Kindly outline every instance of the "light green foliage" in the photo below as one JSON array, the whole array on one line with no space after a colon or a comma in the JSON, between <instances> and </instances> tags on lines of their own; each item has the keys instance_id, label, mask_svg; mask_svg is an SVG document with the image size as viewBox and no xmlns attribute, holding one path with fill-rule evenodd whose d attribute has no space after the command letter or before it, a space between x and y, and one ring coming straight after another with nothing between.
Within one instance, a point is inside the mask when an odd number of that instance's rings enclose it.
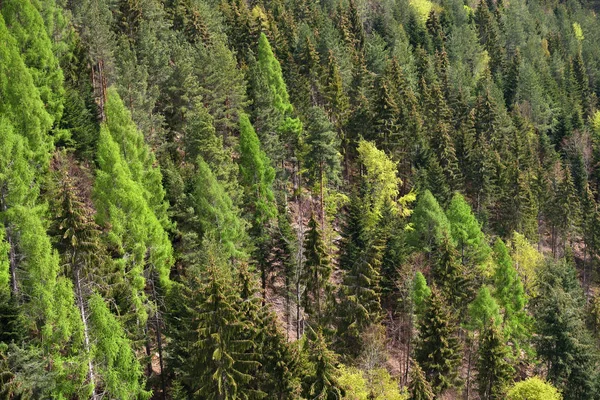
<instances>
[{"instance_id":1,"label":"light green foliage","mask_svg":"<svg viewBox=\"0 0 600 400\"><path fill-rule=\"evenodd\" d=\"M127 297L131 307L140 322L144 322L147 317L145 285L147 271L152 280L155 273L162 287L168 288L170 284L169 274L173 259L171 243L160 219L161 215L157 213L163 210L161 175L149 163L151 159L141 134L136 130L132 130L126 128L136 129L130 120L121 120L130 114L123 109L122 101L115 99L107 107L107 118L110 122L102 127L98 144L98 168L93 192L94 200L97 210L97 220L100 226L110 225L111 229L107 237L109 241L124 257L116 262L121 272L126 288L130 293ZM118 97L117 91L110 91L110 97Z\"/></svg>"},{"instance_id":2,"label":"light green foliage","mask_svg":"<svg viewBox=\"0 0 600 400\"><path fill-rule=\"evenodd\" d=\"M414 9L418 16L420 23L424 25L430 13L434 6L432 2L428 0L410 0L410 4Z\"/></svg>"},{"instance_id":3,"label":"light green foliage","mask_svg":"<svg viewBox=\"0 0 600 400\"><path fill-rule=\"evenodd\" d=\"M157 166L154 154L144 140L144 135L137 128L131 118L131 114L126 107L115 89L111 88L108 92L108 99L105 107L106 119L106 127L119 148L122 159L126 164L133 180L141 187L143 195L147 203L164 228L169 226L166 212L168 205L164 199L165 194L162 184L162 176L160 170Z\"/></svg>"},{"instance_id":4,"label":"light green foliage","mask_svg":"<svg viewBox=\"0 0 600 400\"><path fill-rule=\"evenodd\" d=\"M543 261L543 255L529 242L525 236L517 232L514 232L513 237L510 243L511 247L511 255L514 261L515 267L524 285L525 291L530 297L534 297L536 293L535 292L537 277L538 273Z\"/></svg>"},{"instance_id":5,"label":"light green foliage","mask_svg":"<svg viewBox=\"0 0 600 400\"><path fill-rule=\"evenodd\" d=\"M374 379L369 382L366 378L364 372L355 367L348 367L343 364L339 366L340 375L338 379L339 385L345 393L342 399L347 400L407 400L406 394L400 391L398 387L398 383L390 376L388 371L384 369L377 369L371 374Z\"/></svg>"},{"instance_id":6,"label":"light green foliage","mask_svg":"<svg viewBox=\"0 0 600 400\"><path fill-rule=\"evenodd\" d=\"M469 314L470 318L469 325L472 329L482 331L492 323L496 325L501 323L502 319L497 301L493 298L489 289L487 286L482 286L479 290L477 295L473 301L469 306Z\"/></svg>"},{"instance_id":7,"label":"light green foliage","mask_svg":"<svg viewBox=\"0 0 600 400\"><path fill-rule=\"evenodd\" d=\"M243 114L240 117L240 135L239 142L240 156L239 160L240 170L240 184L245 187L246 199L246 205L250 210L253 215L251 219L253 229L258 229L276 217L277 213L272 186L275 176L275 172L266 154L261 150L260 142L252 125L249 120L247 115Z\"/></svg>"},{"instance_id":8,"label":"light green foliage","mask_svg":"<svg viewBox=\"0 0 600 400\"><path fill-rule=\"evenodd\" d=\"M7 0L2 3L2 14L11 33L16 40L20 48L23 60L33 78L34 83L38 90L45 107L55 123L59 121L63 112L63 104L65 92L63 86L63 73L59 66L58 60L53 53L53 47L42 18L39 12L30 0Z\"/></svg>"},{"instance_id":9,"label":"light green foliage","mask_svg":"<svg viewBox=\"0 0 600 400\"><path fill-rule=\"evenodd\" d=\"M408 234L408 242L413 248L430 253L440 244L443 237L451 232L451 225L443 210L430 191L426 191L420 195L411 218L410 230Z\"/></svg>"},{"instance_id":10,"label":"light green foliage","mask_svg":"<svg viewBox=\"0 0 600 400\"><path fill-rule=\"evenodd\" d=\"M52 146L50 138L46 135L52 124L52 119L46 111L30 73L19 54L18 44L12 35L8 31L3 19L0 19L0 41L5 44L0 47L0 58L2 62L0 66L0 114L9 120L19 134L23 136L26 142L27 153L31 152L34 157L32 160L45 166L49 158L49 153Z\"/></svg>"},{"instance_id":11,"label":"light green foliage","mask_svg":"<svg viewBox=\"0 0 600 400\"><path fill-rule=\"evenodd\" d=\"M264 72L267 78L267 83L272 95L273 103L273 107L283 115L291 113L293 108L289 100L286 84L283 80L282 70L279 62L274 55L270 44L265 34L261 33L258 44L257 56L260 67Z\"/></svg>"},{"instance_id":12,"label":"light green foliage","mask_svg":"<svg viewBox=\"0 0 600 400\"><path fill-rule=\"evenodd\" d=\"M524 310L527 300L522 283L515 269L507 247L501 239L497 239L494 248L494 260L496 264L496 270L494 276L494 281L495 291L494 295L503 311L504 317L504 327L506 336L518 342L528 335L528 329L529 319Z\"/></svg>"},{"instance_id":13,"label":"light green foliage","mask_svg":"<svg viewBox=\"0 0 600 400\"><path fill-rule=\"evenodd\" d=\"M411 202L415 200L415 195L413 192L399 198L399 187L402 183L401 179L397 176L397 163L393 161L386 155L384 151L379 150L372 142L361 140L358 144L357 150L359 155L359 159L367 171L363 177L366 187L367 196L364 200L368 207L364 216L364 223L366 231L371 231L379 221L385 204L390 202L398 216L406 217L410 215L411 211L408 207Z\"/></svg>"},{"instance_id":14,"label":"light green foliage","mask_svg":"<svg viewBox=\"0 0 600 400\"><path fill-rule=\"evenodd\" d=\"M479 223L473 214L471 208L462 195L456 192L450 202L446 214L451 226L452 237L457 244L457 248L461 257L462 263L471 267L482 267L484 263L488 260L491 250L482 231Z\"/></svg>"},{"instance_id":15,"label":"light green foliage","mask_svg":"<svg viewBox=\"0 0 600 400\"><path fill-rule=\"evenodd\" d=\"M556 388L538 377L533 377L516 383L507 393L507 400L562 400L562 396Z\"/></svg>"},{"instance_id":16,"label":"light green foliage","mask_svg":"<svg viewBox=\"0 0 600 400\"><path fill-rule=\"evenodd\" d=\"M431 289L427 285L426 279L420 271L417 271L413 279L412 290L412 300L414 304L417 315L422 315L425 309L426 300L431 296Z\"/></svg>"},{"instance_id":17,"label":"light green foliage","mask_svg":"<svg viewBox=\"0 0 600 400\"><path fill-rule=\"evenodd\" d=\"M0 293L4 294L9 292L10 272L9 268L10 268L8 257L9 245L6 241L5 230L3 226L0 226Z\"/></svg>"},{"instance_id":18,"label":"light green foliage","mask_svg":"<svg viewBox=\"0 0 600 400\"><path fill-rule=\"evenodd\" d=\"M89 315L89 325L94 335L93 360L98 373L97 392L104 392L112 398L127 399L146 399L150 398L151 393L145 390L142 379L143 373L140 365L133 350L133 344L126 336L125 331L116 318L110 311L102 297L98 294L93 294L88 301Z\"/></svg>"},{"instance_id":19,"label":"light green foliage","mask_svg":"<svg viewBox=\"0 0 600 400\"><path fill-rule=\"evenodd\" d=\"M201 231L203 236L213 237L217 238L229 256L244 258L247 256L244 251L246 236L245 228L246 224L239 216L239 211L232 201L221 182L219 182L206 162L199 156L197 160L197 169L193 199L199 220Z\"/></svg>"},{"instance_id":20,"label":"light green foliage","mask_svg":"<svg viewBox=\"0 0 600 400\"><path fill-rule=\"evenodd\" d=\"M584 40L584 36L583 31L580 24L577 22L573 22L572 26L573 28L573 32L575 37L578 41L582 41Z\"/></svg>"}]
</instances>

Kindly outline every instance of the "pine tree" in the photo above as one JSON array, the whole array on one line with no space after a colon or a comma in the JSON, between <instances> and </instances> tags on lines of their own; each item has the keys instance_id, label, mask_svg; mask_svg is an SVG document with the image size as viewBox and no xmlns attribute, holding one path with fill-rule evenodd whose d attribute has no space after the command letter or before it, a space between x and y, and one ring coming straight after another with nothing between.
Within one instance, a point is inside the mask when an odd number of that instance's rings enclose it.
<instances>
[{"instance_id":1,"label":"pine tree","mask_svg":"<svg viewBox=\"0 0 600 400\"><path fill-rule=\"evenodd\" d=\"M478 351L479 355L477 366L478 373L477 378L480 398L488 400L495 399L504 399L507 387L511 380L514 371L509 362L510 356L509 348L504 344L504 339L493 323L484 331Z\"/></svg>"},{"instance_id":2,"label":"pine tree","mask_svg":"<svg viewBox=\"0 0 600 400\"><path fill-rule=\"evenodd\" d=\"M330 290L329 285L329 280L332 270L322 239L317 223L313 214L308 225L308 231L305 237L304 246L304 253L305 261L302 280L305 284L306 288L304 294L303 306L306 312L310 314L315 313L318 321L322 318L322 307L323 303L321 300L322 292L326 293ZM313 309L313 301L315 305Z\"/></svg>"},{"instance_id":3,"label":"pine tree","mask_svg":"<svg viewBox=\"0 0 600 400\"><path fill-rule=\"evenodd\" d=\"M443 305L443 297L437 288L433 287L431 297L427 300L425 313L419 324L419 341L415 353L415 358L423 370L435 393L440 395L446 388L455 387L458 383L458 369L460 361L460 345L451 318L449 310Z\"/></svg>"}]
</instances>

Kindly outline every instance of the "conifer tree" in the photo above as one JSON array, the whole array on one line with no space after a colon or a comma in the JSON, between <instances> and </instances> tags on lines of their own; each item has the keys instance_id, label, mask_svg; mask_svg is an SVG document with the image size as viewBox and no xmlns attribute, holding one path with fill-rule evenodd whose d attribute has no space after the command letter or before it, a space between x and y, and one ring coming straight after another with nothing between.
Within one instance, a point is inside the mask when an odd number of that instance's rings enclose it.
<instances>
[{"instance_id":1,"label":"conifer tree","mask_svg":"<svg viewBox=\"0 0 600 400\"><path fill-rule=\"evenodd\" d=\"M266 290L267 277L269 268L268 261L270 249L269 242L269 234L277 212L272 186L275 177L275 173L269 159L261 148L261 144L247 116L243 113L240 117L240 135L239 142L240 156L239 160L240 174L240 183L244 189L244 201L246 208L246 213L251 227L249 232L256 246L255 257L261 271L263 292Z\"/></svg>"},{"instance_id":2,"label":"conifer tree","mask_svg":"<svg viewBox=\"0 0 600 400\"><path fill-rule=\"evenodd\" d=\"M429 255L433 254L433 252L441 242L445 235L451 231L451 226L443 210L430 191L424 191L420 196L411 218L411 224L412 230L409 234L407 239L409 244L416 249L421 249Z\"/></svg>"},{"instance_id":3,"label":"conifer tree","mask_svg":"<svg viewBox=\"0 0 600 400\"><path fill-rule=\"evenodd\" d=\"M212 171L200 155L197 160L197 168L193 198L196 215L198 219L199 238L208 237L214 237L218 239L229 256L235 258L245 258L246 225L240 216L240 212L237 208L221 183L215 177Z\"/></svg>"},{"instance_id":4,"label":"conifer tree","mask_svg":"<svg viewBox=\"0 0 600 400\"><path fill-rule=\"evenodd\" d=\"M274 55L268 40L264 33L261 33L258 42L257 57L256 64L252 73L253 79L252 85L254 104L253 119L262 136L267 153L273 160L280 161L283 155L277 153L278 142L286 147L288 154L295 154L298 149L298 143L302 128L300 121L293 117L293 107L290 102L287 87L284 81L280 64ZM265 137L266 134L272 135L270 138ZM241 114L240 121L244 118Z\"/></svg>"},{"instance_id":5,"label":"conifer tree","mask_svg":"<svg viewBox=\"0 0 600 400\"><path fill-rule=\"evenodd\" d=\"M443 297L437 288L433 287L432 294L427 301L425 313L419 324L419 340L414 357L423 370L435 393L440 395L446 388L455 387L458 383L458 368L460 361L460 347L449 311L443 302Z\"/></svg>"},{"instance_id":6,"label":"conifer tree","mask_svg":"<svg viewBox=\"0 0 600 400\"><path fill-rule=\"evenodd\" d=\"M584 327L581 313L584 309L581 287L572 264L564 260L555 261L549 260L541 271L538 280L538 294L533 300L533 308L536 325L536 347L537 353L548 365L547 379L556 385L563 393L565 400L573 400L583 398L593 398L596 392L594 380L597 379L597 371L594 366L597 361L597 354L593 348L587 331Z\"/></svg>"},{"instance_id":7,"label":"conifer tree","mask_svg":"<svg viewBox=\"0 0 600 400\"><path fill-rule=\"evenodd\" d=\"M308 122L306 126L307 135L305 141L307 149L306 153L303 158L309 180L309 184L313 185L318 182L320 186L321 214L321 222L324 223L324 187L326 183L335 184L339 184L340 166L339 142L332 126L322 108L318 107L312 107L308 112Z\"/></svg>"},{"instance_id":8,"label":"conifer tree","mask_svg":"<svg viewBox=\"0 0 600 400\"><path fill-rule=\"evenodd\" d=\"M433 279L437 287L441 289L444 295L449 301L453 305L453 309L461 314L466 309L466 305L474 295L473 293L473 276L466 271L464 266L460 262L459 254L454 246L448 233L445 233L437 250L435 256L435 263L432 272Z\"/></svg>"},{"instance_id":9,"label":"conifer tree","mask_svg":"<svg viewBox=\"0 0 600 400\"><path fill-rule=\"evenodd\" d=\"M526 338L528 334L528 318L524 310L527 300L522 283L514 267L513 262L508 252L508 249L501 239L497 239L494 248L494 259L496 263L496 269L494 274L495 296L500 306L504 311L504 330L507 337L516 342L517 347L520 341Z\"/></svg>"},{"instance_id":10,"label":"conifer tree","mask_svg":"<svg viewBox=\"0 0 600 400\"><path fill-rule=\"evenodd\" d=\"M310 398L328 400L334 400L342 397L342 392L337 382L339 372L336 366L337 359L335 353L328 349L321 329L316 331L311 332L308 339L305 341L306 351L308 355L308 361L310 364L309 371L303 379L302 385L303 389L302 395L306 398Z\"/></svg>"},{"instance_id":11,"label":"conifer tree","mask_svg":"<svg viewBox=\"0 0 600 400\"><path fill-rule=\"evenodd\" d=\"M479 392L481 399L505 399L506 390L514 372L508 360L510 359L510 352L508 348L504 343L504 339L493 322L483 332L478 352L479 356L477 366L478 372L477 379Z\"/></svg>"},{"instance_id":12,"label":"conifer tree","mask_svg":"<svg viewBox=\"0 0 600 400\"><path fill-rule=\"evenodd\" d=\"M330 290L329 285L329 280L332 270L328 256L325 250L320 231L314 215L312 215L308 225L308 231L305 237L304 246L304 256L305 260L302 279L306 288L303 297L303 306L306 312L310 314L316 313L317 321L321 319L323 310L322 293L326 293Z\"/></svg>"},{"instance_id":13,"label":"conifer tree","mask_svg":"<svg viewBox=\"0 0 600 400\"><path fill-rule=\"evenodd\" d=\"M478 267L487 260L491 252L491 250L482 231L479 223L473 214L471 208L463 196L459 193L455 193L448 207L446 214L451 226L452 237L457 244L457 248L460 254L462 264L471 268Z\"/></svg>"},{"instance_id":14,"label":"conifer tree","mask_svg":"<svg viewBox=\"0 0 600 400\"><path fill-rule=\"evenodd\" d=\"M349 100L344 90L342 79L337 61L332 51L330 51L328 60L327 73L323 90L326 103L326 109L332 122L338 131L339 132L345 124L349 107Z\"/></svg>"},{"instance_id":15,"label":"conifer tree","mask_svg":"<svg viewBox=\"0 0 600 400\"><path fill-rule=\"evenodd\" d=\"M5 22L20 48L21 56L33 79L34 84L38 90L40 98L44 104L45 108L50 115L54 123L58 122L62 117L65 92L63 85L64 77L58 61L53 52L53 47L45 27L43 18L38 10L30 0L10 0L2 3L2 12Z\"/></svg>"},{"instance_id":16,"label":"conifer tree","mask_svg":"<svg viewBox=\"0 0 600 400\"><path fill-rule=\"evenodd\" d=\"M432 389L430 385L427 381L425 375L423 371L417 362L413 361L411 371L411 377L408 389L410 394L409 400L433 400L435 397Z\"/></svg>"}]
</instances>

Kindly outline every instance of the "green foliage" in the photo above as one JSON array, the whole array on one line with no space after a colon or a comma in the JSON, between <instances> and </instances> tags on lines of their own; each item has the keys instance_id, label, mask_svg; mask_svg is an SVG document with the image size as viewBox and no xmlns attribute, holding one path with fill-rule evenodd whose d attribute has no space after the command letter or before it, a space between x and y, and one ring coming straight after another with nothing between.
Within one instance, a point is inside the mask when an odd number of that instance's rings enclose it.
<instances>
[{"instance_id":1,"label":"green foliage","mask_svg":"<svg viewBox=\"0 0 600 400\"><path fill-rule=\"evenodd\" d=\"M411 369L411 377L409 386L410 400L433 400L435 396L431 387L431 386L427 380L423 371L418 363L413 361Z\"/></svg>"},{"instance_id":2,"label":"green foliage","mask_svg":"<svg viewBox=\"0 0 600 400\"><path fill-rule=\"evenodd\" d=\"M322 315L322 293L327 294L330 290L329 281L332 270L328 255L327 255L318 225L313 214L309 222L308 229L304 243L304 256L305 260L304 267L301 279L305 286L305 290L303 296L303 306L306 312L310 314L315 313L319 321Z\"/></svg>"},{"instance_id":3,"label":"green foliage","mask_svg":"<svg viewBox=\"0 0 600 400\"><path fill-rule=\"evenodd\" d=\"M451 232L451 226L449 221L440 205L429 191L425 191L420 196L411 218L411 229L408 235L408 242L413 248L422 250L430 255L441 242L445 236Z\"/></svg>"},{"instance_id":4,"label":"green foliage","mask_svg":"<svg viewBox=\"0 0 600 400\"><path fill-rule=\"evenodd\" d=\"M109 123L102 126L98 145L98 167L93 191L94 203L97 209L96 220L100 226L110 225L111 228L106 237L107 243L114 248L117 253L126 257L115 260L115 266L120 270L122 289L127 293L125 307L130 310L137 321L143 323L148 319L148 301L145 289L147 275L152 279L156 276L161 287L167 289L170 285L170 269L173 262L172 247L164 227L167 222L160 171L151 164L153 160L141 134L136 130L116 92L111 90L106 110Z\"/></svg>"},{"instance_id":5,"label":"green foliage","mask_svg":"<svg viewBox=\"0 0 600 400\"><path fill-rule=\"evenodd\" d=\"M397 382L390 376L388 371L384 369L377 369L373 375L375 379L368 381L365 376L365 373L356 367L348 367L343 364L339 366L340 374L338 381L340 386L344 391L343 399L352 400L366 400L370 399L381 400L387 399L394 400L406 400L407 398L404 393L400 392Z\"/></svg>"},{"instance_id":6,"label":"green foliage","mask_svg":"<svg viewBox=\"0 0 600 400\"><path fill-rule=\"evenodd\" d=\"M522 283L515 269L507 247L500 239L497 239L494 248L494 258L496 265L496 269L494 275L495 296L499 305L504 310L504 330L507 337L518 342L528 336L529 330L529 319L524 310L527 300Z\"/></svg>"},{"instance_id":7,"label":"green foliage","mask_svg":"<svg viewBox=\"0 0 600 400\"><path fill-rule=\"evenodd\" d=\"M310 333L308 340L305 341L306 350L310 367L302 382L303 390L303 397L308 398L331 400L342 398L342 390L339 382L340 372L336 366L336 355L332 351L328 349L322 332L320 331Z\"/></svg>"},{"instance_id":8,"label":"green foliage","mask_svg":"<svg viewBox=\"0 0 600 400\"><path fill-rule=\"evenodd\" d=\"M23 61L29 70L44 107L51 116L54 123L59 121L63 113L63 105L65 93L63 85L63 73L59 66L58 60L53 53L53 46L46 30L42 16L30 0L10 0L2 3L2 14L6 24L19 46Z\"/></svg>"},{"instance_id":9,"label":"green foliage","mask_svg":"<svg viewBox=\"0 0 600 400\"><path fill-rule=\"evenodd\" d=\"M244 247L246 238L245 223L240 217L240 213L223 186L217 179L208 164L199 156L197 160L197 167L193 200L195 204L195 212L199 219L199 226L201 234L198 238L207 237L216 238L222 245L224 250L231 257L245 258Z\"/></svg>"},{"instance_id":10,"label":"green foliage","mask_svg":"<svg viewBox=\"0 0 600 400\"><path fill-rule=\"evenodd\" d=\"M481 399L504 399L507 386L511 380L514 371L510 364L510 351L497 327L492 322L482 334L481 341L478 351L479 358L477 364L478 373L477 378L479 392Z\"/></svg>"},{"instance_id":11,"label":"green foliage","mask_svg":"<svg viewBox=\"0 0 600 400\"><path fill-rule=\"evenodd\" d=\"M463 265L470 267L468 268L480 267L486 262L491 252L486 240L485 236L481 230L479 223L473 214L471 208L462 195L457 192L452 198L448 207L446 214L451 226L452 239L457 243L457 247Z\"/></svg>"},{"instance_id":12,"label":"green foliage","mask_svg":"<svg viewBox=\"0 0 600 400\"><path fill-rule=\"evenodd\" d=\"M437 288L432 288L432 294L427 300L425 312L419 323L419 339L415 353L415 359L422 368L426 378L431 384L435 394L440 394L446 389L457 386L458 382L458 369L461 357L460 352L460 345L449 309L444 305L442 296Z\"/></svg>"},{"instance_id":13,"label":"green foliage","mask_svg":"<svg viewBox=\"0 0 600 400\"><path fill-rule=\"evenodd\" d=\"M151 393L147 392L144 388L142 377L142 369L133 350L131 341L127 338L123 329L100 295L94 293L90 298L88 303L89 311L89 324L94 333L94 339L93 357L95 365L99 371L100 380L97 384L99 388L112 396L125 399L150 398Z\"/></svg>"},{"instance_id":14,"label":"green foliage","mask_svg":"<svg viewBox=\"0 0 600 400\"><path fill-rule=\"evenodd\" d=\"M507 392L507 400L561 400L563 398L558 390L550 384L537 377L534 377L518 382Z\"/></svg>"},{"instance_id":15,"label":"green foliage","mask_svg":"<svg viewBox=\"0 0 600 400\"><path fill-rule=\"evenodd\" d=\"M413 278L412 291L412 301L414 302L415 308L417 315L424 315L425 307L427 300L431 295L431 289L427 285L426 279L421 272L417 272Z\"/></svg>"},{"instance_id":16,"label":"green foliage","mask_svg":"<svg viewBox=\"0 0 600 400\"><path fill-rule=\"evenodd\" d=\"M487 329L491 325L497 325L501 323L502 319L500 313L500 309L497 301L493 298L489 289L487 286L483 286L479 290L476 297L469 306L469 315L471 319L468 323L472 329L476 329L482 332Z\"/></svg>"},{"instance_id":17,"label":"green foliage","mask_svg":"<svg viewBox=\"0 0 600 400\"><path fill-rule=\"evenodd\" d=\"M583 324L582 312L584 308L581 288L572 265L562 259L561 261L548 261L540 273L537 297L533 299L533 307L536 324L535 331L537 333L536 346L537 353L541 359L548 363L547 379L561 390L565 399L572 399L594 397L596 389L594 382L597 376L594 366L597 361L597 352L593 350L589 335Z\"/></svg>"}]
</instances>

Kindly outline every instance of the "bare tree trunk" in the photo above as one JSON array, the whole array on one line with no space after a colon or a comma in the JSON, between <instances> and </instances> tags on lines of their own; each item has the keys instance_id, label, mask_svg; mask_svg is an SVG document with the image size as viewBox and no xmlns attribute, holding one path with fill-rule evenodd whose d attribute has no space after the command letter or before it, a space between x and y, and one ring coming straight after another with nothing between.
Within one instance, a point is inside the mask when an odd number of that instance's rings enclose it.
<instances>
[{"instance_id":1,"label":"bare tree trunk","mask_svg":"<svg viewBox=\"0 0 600 400\"><path fill-rule=\"evenodd\" d=\"M91 356L91 350L89 334L89 329L81 285L81 281L79 267L75 265L75 260L73 255L72 265L74 276L77 306L78 305L84 330L84 344L85 350L88 356L88 380L93 389L91 400L99 400L101 397L96 388L95 379L95 375L93 363Z\"/></svg>"}]
</instances>

